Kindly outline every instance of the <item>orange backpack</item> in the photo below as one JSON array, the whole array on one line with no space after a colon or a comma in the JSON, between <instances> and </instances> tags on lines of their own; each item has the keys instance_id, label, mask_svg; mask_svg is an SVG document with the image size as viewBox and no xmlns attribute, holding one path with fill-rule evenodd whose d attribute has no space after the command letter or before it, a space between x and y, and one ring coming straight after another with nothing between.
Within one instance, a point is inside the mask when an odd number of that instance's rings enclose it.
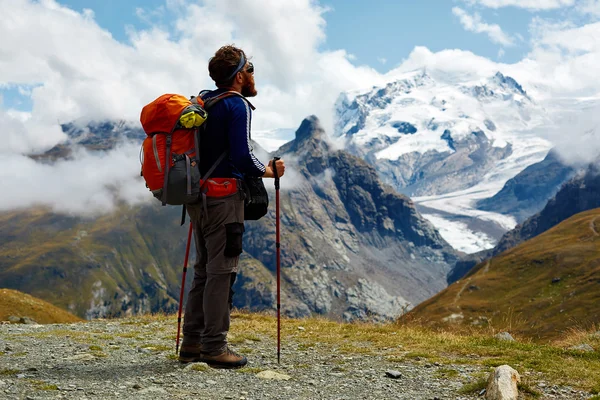
<instances>
[{"instance_id":1,"label":"orange backpack","mask_svg":"<svg viewBox=\"0 0 600 400\"><path fill-rule=\"evenodd\" d=\"M207 100L206 105L201 96L209 91L205 91L189 100L184 96L176 94L164 94L142 108L140 119L142 126L147 135L142 145L142 175L150 192L165 205L183 205L197 202L200 196L219 197L237 192L237 183L236 179L222 178L208 179L213 170L223 160L227 153L223 153L203 178L200 176L199 159L199 136L201 128L208 116L206 110L221 99L238 94L234 92L227 92Z\"/></svg>"},{"instance_id":2,"label":"orange backpack","mask_svg":"<svg viewBox=\"0 0 600 400\"><path fill-rule=\"evenodd\" d=\"M142 165L142 174L147 186L155 197L161 200L163 205L169 204L176 205L189 203L198 199L200 187L200 173L196 156L199 152L197 131L207 117L201 98L194 104L184 96L175 94L164 94L144 107L141 112L140 121L147 136L142 145L143 158Z\"/></svg>"}]
</instances>

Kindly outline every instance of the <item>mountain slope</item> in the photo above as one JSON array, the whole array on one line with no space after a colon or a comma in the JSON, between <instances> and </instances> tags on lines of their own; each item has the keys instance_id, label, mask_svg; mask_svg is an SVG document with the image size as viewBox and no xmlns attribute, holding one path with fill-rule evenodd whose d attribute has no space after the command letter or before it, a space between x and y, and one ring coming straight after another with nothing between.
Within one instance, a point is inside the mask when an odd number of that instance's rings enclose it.
<instances>
[{"instance_id":1,"label":"mountain slope","mask_svg":"<svg viewBox=\"0 0 600 400\"><path fill-rule=\"evenodd\" d=\"M478 201L477 208L482 210L495 212L514 216L519 223L542 210L546 204L558 191L563 183L572 178L576 169L563 163L555 151L550 151L543 161L529 166L505 184L501 191L490 198Z\"/></svg>"},{"instance_id":2,"label":"mountain slope","mask_svg":"<svg viewBox=\"0 0 600 400\"><path fill-rule=\"evenodd\" d=\"M6 321L9 316L32 318L35 322L43 324L50 323L68 323L81 321L79 318L49 303L24 293L8 289L0 289L0 321Z\"/></svg>"},{"instance_id":3,"label":"mountain slope","mask_svg":"<svg viewBox=\"0 0 600 400\"><path fill-rule=\"evenodd\" d=\"M424 300L445 287L445 276L456 257L455 253L428 222L421 217L410 200L380 182L374 169L358 158L330 148L326 135L315 117L304 120L294 139L277 152L287 160L289 173L282 179L283 188L281 193L283 310L289 316L304 316L315 313L348 320L359 318L394 318L405 308ZM175 312L177 304L187 229L179 227L180 207L161 207L148 194L150 205L132 207L123 204L115 213L95 218L59 215L43 209L5 213L0 216L0 279L6 286L31 293L86 318L125 315L160 311ZM236 306L258 310L273 309L275 282L274 204L261 221L247 221L244 248L234 302ZM118 143L116 128L111 126L86 136L92 146L104 150ZM267 186L273 196L272 181L266 180ZM107 134L108 142L102 142L102 134ZM76 145L89 146L81 140ZM54 155L43 161L51 162Z\"/></svg>"},{"instance_id":4,"label":"mountain slope","mask_svg":"<svg viewBox=\"0 0 600 400\"><path fill-rule=\"evenodd\" d=\"M580 327L587 328L600 321L600 209L594 209L576 215L540 235L480 264L461 280L456 282L437 295L416 307L407 317L433 326L456 325L464 327L491 326L497 329L511 328L513 333L535 338L553 338L572 328Z\"/></svg>"},{"instance_id":5,"label":"mountain slope","mask_svg":"<svg viewBox=\"0 0 600 400\"><path fill-rule=\"evenodd\" d=\"M600 206L600 172L597 166L591 165L585 170L580 172L574 177L562 186L556 194L546 205L544 209L504 235L492 252L493 254L497 254L537 235L547 230L571 216L583 211L592 209Z\"/></svg>"}]
</instances>

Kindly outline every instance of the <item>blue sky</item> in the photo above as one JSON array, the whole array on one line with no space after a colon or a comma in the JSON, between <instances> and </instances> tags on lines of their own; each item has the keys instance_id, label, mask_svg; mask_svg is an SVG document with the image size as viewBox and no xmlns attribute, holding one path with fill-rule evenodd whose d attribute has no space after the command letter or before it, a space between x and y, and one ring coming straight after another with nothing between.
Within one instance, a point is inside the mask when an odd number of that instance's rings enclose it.
<instances>
[{"instance_id":1,"label":"blue sky","mask_svg":"<svg viewBox=\"0 0 600 400\"><path fill-rule=\"evenodd\" d=\"M0 34L15 39L0 43L0 51L10 55L12 61L0 65L0 93L3 103L0 108L28 112L36 109L34 102L40 91L54 95L58 89L65 98L64 107L57 111L64 118L77 116L79 99L74 102L73 97L84 96L100 84L107 93L126 83L135 93L141 83L120 81L111 70L128 77L136 71L158 77L166 90L179 89L178 60L166 60L159 55L182 49L196 62L205 63L214 49L234 38L252 48L262 84L272 84L278 93L297 98L334 79L336 84L331 90L353 90L390 79L389 72L404 64L416 66L450 57L455 70L474 65L468 60L475 55L484 57L472 60L479 66L512 65L522 72L521 77L539 86L557 84L571 87L574 79L580 87L589 69L584 67L591 59L582 57L575 67L566 56L573 54L598 56L595 45L577 49L577 38L593 38L600 29L600 0L318 0L194 0L46 0L0 0L5 20L0 22ZM201 30L202 16L188 21L186 14L207 10L221 19L206 32ZM527 72L521 68L520 60L551 42L550 53L535 54ZM174 24L189 24L193 40L186 40L184 32L166 39L163 34L176 32ZM556 33L574 27L578 29L565 44ZM79 13L71 16L55 5L54 1ZM199 38L208 43L201 51L192 50ZM543 28L536 37L532 36L533 21ZM416 47L432 52L434 56L413 53ZM95 24L112 36L109 44ZM286 75L290 68L294 74L295 88ZM101 65L93 76L87 64ZM543 82L536 82L541 70L546 72ZM136 32L136 43L131 43L130 32ZM274 113L273 124L284 123ZM79 93L72 95L72 86L81 87ZM137 65L140 59L147 59L151 64ZM207 84L194 78L194 86ZM130 53L128 59L121 59L123 51ZM458 49L456 56L443 51ZM340 55L335 50L342 50L351 57ZM82 34L88 42L77 41ZM28 59L26 64L18 61L21 57ZM85 13L86 9L93 11L93 17ZM43 28L31 31L31 25ZM251 24L244 23L244 19L255 21ZM151 33L152 26L160 29ZM557 62L564 62L564 69Z\"/></svg>"},{"instance_id":2,"label":"blue sky","mask_svg":"<svg viewBox=\"0 0 600 400\"><path fill-rule=\"evenodd\" d=\"M416 45L423 45L434 51L456 48L470 51L489 58L496 59L500 48L497 44L491 43L487 36L466 31L451 11L454 6L464 7L463 2L446 0L372 0L368 1L350 0L321 0L320 5L330 10L323 15L327 24L325 29L327 37L322 47L327 50L344 49L355 56L357 64L367 64L383 73L402 61ZM154 10L164 5L165 0L60 0L59 2L77 11L92 9L99 25L110 32L119 41L127 42L126 26L147 29L150 25L136 15L136 9ZM486 22L498 24L508 33L522 35L526 41L506 50L502 60L506 62L517 62L529 51L528 38L528 27L533 15L531 11L510 7L499 9L489 9L481 8L477 10ZM558 11L536 11L536 15L552 18L559 17ZM168 13L165 13L161 23L168 23ZM383 64L380 59L387 59Z\"/></svg>"},{"instance_id":3,"label":"blue sky","mask_svg":"<svg viewBox=\"0 0 600 400\"><path fill-rule=\"evenodd\" d=\"M429 0L403 0L399 1L379 0L364 1L324 0L319 3L329 11L324 12L326 41L321 45L321 50L331 50L344 49L355 57L352 61L358 65L367 65L383 73L393 68L409 55L415 46L424 46L435 52L447 49L463 49L491 59L512 63L519 61L529 51L528 38L528 26L532 18L532 12L512 7L497 9L476 9L487 23L499 24L509 35L521 35L525 41L518 40L514 46L504 47L491 42L486 35L466 31L452 11L454 6L465 7L461 1ZM137 30L150 28L150 23L159 23L163 27L169 26L172 17L164 6L166 0L60 0L59 3L79 12L88 9L93 10L95 21L118 41L128 43L127 28L132 27ZM3 88L4 107L25 111L30 110L32 106L30 98L20 94L16 87ZM137 9L146 10L146 16L152 16L151 22L139 15ZM558 15L556 11L536 13L552 18ZM152 10L162 10L161 17L153 14ZM497 54L502 47L504 54L501 58Z\"/></svg>"}]
</instances>

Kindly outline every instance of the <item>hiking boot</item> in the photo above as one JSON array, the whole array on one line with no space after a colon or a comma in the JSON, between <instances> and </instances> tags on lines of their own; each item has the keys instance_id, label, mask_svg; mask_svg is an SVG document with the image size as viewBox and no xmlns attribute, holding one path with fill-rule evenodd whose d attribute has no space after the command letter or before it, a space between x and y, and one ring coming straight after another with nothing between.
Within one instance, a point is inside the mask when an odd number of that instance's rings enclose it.
<instances>
[{"instance_id":1,"label":"hiking boot","mask_svg":"<svg viewBox=\"0 0 600 400\"><path fill-rule=\"evenodd\" d=\"M247 358L243 356L236 353L227 346L224 352L216 354L211 354L203 353L203 362L214 368L224 368L229 369L240 368L247 364Z\"/></svg>"},{"instance_id":2,"label":"hiking boot","mask_svg":"<svg viewBox=\"0 0 600 400\"><path fill-rule=\"evenodd\" d=\"M204 354L202 351L202 345L198 343L186 343L184 342L180 349L179 356L179 360L181 363L200 362L205 362L204 358Z\"/></svg>"}]
</instances>

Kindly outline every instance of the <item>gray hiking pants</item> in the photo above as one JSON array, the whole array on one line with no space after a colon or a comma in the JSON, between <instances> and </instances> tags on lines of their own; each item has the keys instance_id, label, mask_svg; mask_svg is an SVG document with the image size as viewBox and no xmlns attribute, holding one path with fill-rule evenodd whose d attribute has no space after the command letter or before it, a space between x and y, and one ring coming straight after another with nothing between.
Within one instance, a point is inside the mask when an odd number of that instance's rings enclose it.
<instances>
[{"instance_id":1,"label":"gray hiking pants","mask_svg":"<svg viewBox=\"0 0 600 400\"><path fill-rule=\"evenodd\" d=\"M236 193L227 197L207 198L206 213L202 203L187 206L188 213L192 221L197 255L194 267L194 280L189 293L185 310L183 331L185 344L202 344L202 351L209 353L221 353L227 345L227 335L230 325L230 312L232 305L232 288L237 272L239 257L242 251L242 238L244 230L244 195L241 189Z\"/></svg>"}]
</instances>

